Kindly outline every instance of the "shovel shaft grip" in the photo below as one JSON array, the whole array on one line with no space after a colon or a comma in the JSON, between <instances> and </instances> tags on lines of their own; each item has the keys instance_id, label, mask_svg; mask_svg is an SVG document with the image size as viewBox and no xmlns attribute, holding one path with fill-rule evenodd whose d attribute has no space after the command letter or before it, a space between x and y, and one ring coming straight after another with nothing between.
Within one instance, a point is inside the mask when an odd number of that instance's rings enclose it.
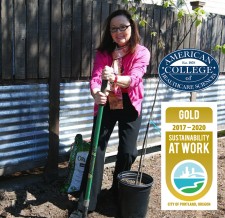
<instances>
[{"instance_id":1,"label":"shovel shaft grip","mask_svg":"<svg viewBox=\"0 0 225 218\"><path fill-rule=\"evenodd\" d=\"M108 84L108 80L102 80L101 91L101 92L105 93L106 91L107 86Z\"/></svg>"}]
</instances>

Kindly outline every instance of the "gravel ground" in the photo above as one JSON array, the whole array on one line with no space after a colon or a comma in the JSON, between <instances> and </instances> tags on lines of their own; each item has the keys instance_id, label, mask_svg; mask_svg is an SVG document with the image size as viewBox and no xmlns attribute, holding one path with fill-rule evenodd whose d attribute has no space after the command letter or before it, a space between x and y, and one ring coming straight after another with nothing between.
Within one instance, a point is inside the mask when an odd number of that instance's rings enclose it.
<instances>
[{"instance_id":1,"label":"gravel ground","mask_svg":"<svg viewBox=\"0 0 225 218\"><path fill-rule=\"evenodd\" d=\"M76 206L77 196L75 195L61 193L60 190L64 182L67 168L67 163L60 164L60 175L58 180L51 184L45 184L42 179L41 175L42 171L39 169L31 173L25 172L8 177L0 177L0 217L5 218L22 217L57 218L66 218L73 210ZM225 217L225 175L224 171L225 167L225 138L220 138L218 141L218 209L213 211L162 211L161 208L161 157L160 152L149 155L145 158L143 170L146 173L152 176L154 180L150 195L150 199L148 207L147 218L198 218L202 217L207 218L218 218ZM114 169L113 166L106 166L104 174L104 180L101 194L96 211L88 215L90 218L94 218L117 217L117 207L114 202L110 192L107 190L111 187L112 175ZM139 161L136 161L133 166L133 170L137 170Z\"/></svg>"}]
</instances>

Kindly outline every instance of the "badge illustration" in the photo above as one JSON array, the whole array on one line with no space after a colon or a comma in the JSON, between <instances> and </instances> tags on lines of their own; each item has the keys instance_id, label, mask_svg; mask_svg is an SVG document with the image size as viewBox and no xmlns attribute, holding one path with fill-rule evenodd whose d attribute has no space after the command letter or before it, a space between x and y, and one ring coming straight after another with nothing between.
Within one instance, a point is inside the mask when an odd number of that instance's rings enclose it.
<instances>
[{"instance_id":1,"label":"badge illustration","mask_svg":"<svg viewBox=\"0 0 225 218\"><path fill-rule=\"evenodd\" d=\"M162 155L161 162L162 167L161 176L162 181L161 190L161 204L162 210L217 210L217 135L217 105L213 102L178 102L162 102L161 109L161 121L162 125L161 132Z\"/></svg>"},{"instance_id":2,"label":"badge illustration","mask_svg":"<svg viewBox=\"0 0 225 218\"><path fill-rule=\"evenodd\" d=\"M160 79L167 85L172 88L176 90L183 91L190 91L188 92L196 91L208 88L210 86L215 83L219 76L219 67L217 62L212 56L207 53L200 50L194 49L181 49L183 50L178 50L171 53L164 57L161 62L158 69Z\"/></svg>"},{"instance_id":3,"label":"badge illustration","mask_svg":"<svg viewBox=\"0 0 225 218\"><path fill-rule=\"evenodd\" d=\"M181 200L188 201L198 200L208 193L212 184L213 179L212 174L213 174L212 165L213 160L212 151L213 147L212 146L213 137L211 132L205 131L204 133L198 132L193 133L189 131L182 132L174 131L167 131L166 134L166 183L168 188L172 194Z\"/></svg>"},{"instance_id":4,"label":"badge illustration","mask_svg":"<svg viewBox=\"0 0 225 218\"><path fill-rule=\"evenodd\" d=\"M199 162L192 160L184 160L186 161L182 161L175 166L172 172L171 177L171 181L173 185L173 186L177 192L185 196L193 196L201 192L204 188L207 183L207 174L205 169Z\"/></svg>"}]
</instances>

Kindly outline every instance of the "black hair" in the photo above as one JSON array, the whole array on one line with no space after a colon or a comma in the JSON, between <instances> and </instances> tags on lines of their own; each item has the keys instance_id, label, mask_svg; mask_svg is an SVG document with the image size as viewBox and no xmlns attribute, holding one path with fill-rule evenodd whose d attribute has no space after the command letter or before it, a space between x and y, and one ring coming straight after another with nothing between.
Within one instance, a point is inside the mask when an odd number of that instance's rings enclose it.
<instances>
[{"instance_id":1,"label":"black hair","mask_svg":"<svg viewBox=\"0 0 225 218\"><path fill-rule=\"evenodd\" d=\"M130 48L130 51L133 53L135 50L136 46L140 41L140 37L137 25L132 18L131 14L126 10L120 9L119 9L110 14L106 20L105 27L102 40L97 50L102 51L102 52L105 51L109 53L112 53L116 47L116 43L114 43L112 38L111 36L110 27L110 23L113 18L121 15L126 17L130 23L131 27L131 36L129 44Z\"/></svg>"}]
</instances>

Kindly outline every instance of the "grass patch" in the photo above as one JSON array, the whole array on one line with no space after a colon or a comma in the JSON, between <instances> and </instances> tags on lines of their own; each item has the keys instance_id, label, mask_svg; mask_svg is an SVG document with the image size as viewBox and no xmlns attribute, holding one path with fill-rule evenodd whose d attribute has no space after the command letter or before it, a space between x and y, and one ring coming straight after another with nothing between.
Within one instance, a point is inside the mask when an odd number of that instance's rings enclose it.
<instances>
[{"instance_id":1,"label":"grass patch","mask_svg":"<svg viewBox=\"0 0 225 218\"><path fill-rule=\"evenodd\" d=\"M222 130L217 132L217 136L218 138L223 137L225 136L225 130Z\"/></svg>"}]
</instances>

